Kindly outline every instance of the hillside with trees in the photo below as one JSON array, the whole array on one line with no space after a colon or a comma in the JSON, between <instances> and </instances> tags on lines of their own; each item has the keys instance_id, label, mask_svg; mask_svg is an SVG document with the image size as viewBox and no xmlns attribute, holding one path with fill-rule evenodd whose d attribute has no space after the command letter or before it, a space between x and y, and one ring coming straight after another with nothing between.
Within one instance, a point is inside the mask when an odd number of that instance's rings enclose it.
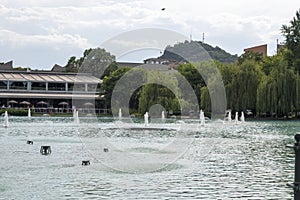
<instances>
[{"instance_id":1,"label":"hillside with trees","mask_svg":"<svg viewBox=\"0 0 300 200\"><path fill-rule=\"evenodd\" d=\"M211 45L198 41L187 41L180 43L176 44L173 46L167 46L163 53L164 54L158 58L174 61L191 61L196 62L210 60L212 59L218 61L228 63L232 63L236 61L237 61L238 57L237 55L232 55L224 50L217 46L216 47L212 47Z\"/></svg>"}]
</instances>

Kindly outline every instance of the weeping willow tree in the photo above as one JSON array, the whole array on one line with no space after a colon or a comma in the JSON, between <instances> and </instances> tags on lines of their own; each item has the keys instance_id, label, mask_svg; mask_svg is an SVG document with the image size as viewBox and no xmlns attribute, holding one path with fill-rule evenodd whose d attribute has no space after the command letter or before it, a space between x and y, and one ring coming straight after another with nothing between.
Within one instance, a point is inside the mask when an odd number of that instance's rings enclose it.
<instances>
[{"instance_id":1,"label":"weeping willow tree","mask_svg":"<svg viewBox=\"0 0 300 200\"><path fill-rule=\"evenodd\" d=\"M240 64L235 64L221 69L221 71L223 78L226 90L227 100L227 107L235 111L239 111L248 109L256 111L256 102L257 90L262 74L259 68L258 63L253 60L246 60Z\"/></svg>"},{"instance_id":2,"label":"weeping willow tree","mask_svg":"<svg viewBox=\"0 0 300 200\"><path fill-rule=\"evenodd\" d=\"M211 111L211 101L208 88L205 86L201 88L201 107L204 111L206 113L210 113Z\"/></svg>"},{"instance_id":3,"label":"weeping willow tree","mask_svg":"<svg viewBox=\"0 0 300 200\"><path fill-rule=\"evenodd\" d=\"M139 113L143 114L148 111L153 105L158 104L162 106L168 111L173 111L174 114L180 113L180 108L179 101L178 97L180 96L178 88L178 82L175 75L171 74L162 72L153 71L149 71L147 74L147 84L142 87L139 96L139 102L138 109Z\"/></svg>"},{"instance_id":4,"label":"weeping willow tree","mask_svg":"<svg viewBox=\"0 0 300 200\"><path fill-rule=\"evenodd\" d=\"M248 109L252 110L256 110L256 103L257 89L260 81L261 75L261 74L258 68L258 64L253 61L246 61L248 62L243 62L240 68L240 70L237 78L239 86L238 93L238 101L237 105L240 106L235 110L244 110Z\"/></svg>"},{"instance_id":5,"label":"weeping willow tree","mask_svg":"<svg viewBox=\"0 0 300 200\"><path fill-rule=\"evenodd\" d=\"M260 84L258 88L257 95L257 109L259 113L272 113L278 116L287 116L290 112L294 112L296 110L297 98L297 77L294 71L288 67L287 61L285 61L282 57L278 56L274 56L273 61L273 67L271 71L269 76L264 76L263 80Z\"/></svg>"}]
</instances>

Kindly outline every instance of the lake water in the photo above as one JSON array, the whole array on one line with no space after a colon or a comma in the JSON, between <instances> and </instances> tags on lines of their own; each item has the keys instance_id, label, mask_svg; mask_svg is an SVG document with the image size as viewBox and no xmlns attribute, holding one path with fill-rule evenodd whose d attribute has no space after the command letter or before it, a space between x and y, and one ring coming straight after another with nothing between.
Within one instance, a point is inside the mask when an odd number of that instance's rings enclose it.
<instances>
[{"instance_id":1,"label":"lake water","mask_svg":"<svg viewBox=\"0 0 300 200\"><path fill-rule=\"evenodd\" d=\"M285 145L294 143L293 137L300 129L300 123L296 121L281 121L247 122L243 124L225 124L218 122L208 123L203 127L199 127L199 122L191 121L180 122L168 121L168 123L158 125L170 128L175 127L175 130L153 129L144 130L140 129L131 130L118 128L126 126L125 122L116 124L109 118L102 118L97 123L88 119L82 119L80 125L76 125L71 118L34 117L30 119L23 117L10 117L10 126L6 128L0 127L0 199L281 199L292 199L294 191L285 184L293 182L294 156L292 149L287 149ZM50 145L52 149L52 155L44 156L39 153L41 145ZM81 165L82 160L90 160L91 165L85 166ZM103 146L109 144L109 152L103 153ZM26 140L33 140L33 145L26 144ZM178 132L185 132L179 137L175 137ZM171 143L177 144L167 148L163 148ZM182 130L179 124L187 124Z\"/></svg>"}]
</instances>

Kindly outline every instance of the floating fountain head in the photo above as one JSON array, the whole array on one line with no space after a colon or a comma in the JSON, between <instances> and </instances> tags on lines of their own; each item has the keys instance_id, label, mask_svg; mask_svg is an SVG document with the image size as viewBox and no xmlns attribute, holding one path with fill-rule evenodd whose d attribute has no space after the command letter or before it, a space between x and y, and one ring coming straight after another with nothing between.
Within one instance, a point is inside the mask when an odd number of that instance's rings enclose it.
<instances>
[{"instance_id":1,"label":"floating fountain head","mask_svg":"<svg viewBox=\"0 0 300 200\"><path fill-rule=\"evenodd\" d=\"M205 118L204 113L201 109L200 111L200 115L199 113L200 121L200 125L203 126L205 125Z\"/></svg>"},{"instance_id":2,"label":"floating fountain head","mask_svg":"<svg viewBox=\"0 0 300 200\"><path fill-rule=\"evenodd\" d=\"M51 154L51 146L41 146L40 151L41 154L43 155L47 155Z\"/></svg>"},{"instance_id":3,"label":"floating fountain head","mask_svg":"<svg viewBox=\"0 0 300 200\"><path fill-rule=\"evenodd\" d=\"M84 160L83 162L82 160L82 165L87 166L85 165L90 165L90 161L88 160Z\"/></svg>"},{"instance_id":4,"label":"floating fountain head","mask_svg":"<svg viewBox=\"0 0 300 200\"><path fill-rule=\"evenodd\" d=\"M31 111L29 107L28 110L28 118L31 118Z\"/></svg>"},{"instance_id":5,"label":"floating fountain head","mask_svg":"<svg viewBox=\"0 0 300 200\"><path fill-rule=\"evenodd\" d=\"M235 115L235 122L237 125L238 121L238 112L236 112Z\"/></svg>"},{"instance_id":6,"label":"floating fountain head","mask_svg":"<svg viewBox=\"0 0 300 200\"><path fill-rule=\"evenodd\" d=\"M33 145L33 141L28 140L27 143L28 144Z\"/></svg>"},{"instance_id":7,"label":"floating fountain head","mask_svg":"<svg viewBox=\"0 0 300 200\"><path fill-rule=\"evenodd\" d=\"M241 118L240 119L242 123L245 122L244 112L242 110L241 114Z\"/></svg>"},{"instance_id":8,"label":"floating fountain head","mask_svg":"<svg viewBox=\"0 0 300 200\"><path fill-rule=\"evenodd\" d=\"M149 116L147 111L144 115L144 122L145 126L149 126Z\"/></svg>"},{"instance_id":9,"label":"floating fountain head","mask_svg":"<svg viewBox=\"0 0 300 200\"><path fill-rule=\"evenodd\" d=\"M122 118L122 109L120 107L119 110L118 117L120 121Z\"/></svg>"},{"instance_id":10,"label":"floating fountain head","mask_svg":"<svg viewBox=\"0 0 300 200\"><path fill-rule=\"evenodd\" d=\"M9 126L8 115L7 111L5 111L4 117L4 121L3 126L6 128Z\"/></svg>"}]
</instances>

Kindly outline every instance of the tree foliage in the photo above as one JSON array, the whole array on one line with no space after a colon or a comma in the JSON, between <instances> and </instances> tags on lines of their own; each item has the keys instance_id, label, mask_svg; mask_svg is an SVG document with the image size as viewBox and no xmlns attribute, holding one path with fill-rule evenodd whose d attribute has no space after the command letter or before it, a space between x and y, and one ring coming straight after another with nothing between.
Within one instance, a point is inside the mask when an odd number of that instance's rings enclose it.
<instances>
[{"instance_id":1,"label":"tree foliage","mask_svg":"<svg viewBox=\"0 0 300 200\"><path fill-rule=\"evenodd\" d=\"M176 78L173 74L163 73L156 71L151 71L151 70L147 72L147 84L142 87L140 92L138 109L140 113L144 113L148 111L154 104L159 104L165 108L168 112L172 111L172 113L180 113L180 108L179 104L180 92L178 89L178 82Z\"/></svg>"},{"instance_id":2,"label":"tree foliage","mask_svg":"<svg viewBox=\"0 0 300 200\"><path fill-rule=\"evenodd\" d=\"M296 13L296 16L291 20L289 25L282 25L281 31L282 31L283 36L285 36L285 40L286 46L288 50L286 55L289 66L293 67L299 74L300 68L300 21L300 11L299 9Z\"/></svg>"},{"instance_id":3,"label":"tree foliage","mask_svg":"<svg viewBox=\"0 0 300 200\"><path fill-rule=\"evenodd\" d=\"M77 59L75 56L70 57L66 65L66 71L69 72L73 72L90 73L99 78L103 78L103 75L107 69L112 65L112 69L109 71L112 71L116 69L115 58L116 57L110 54L111 53L105 51L105 49L98 48L92 49L91 48L84 51L83 56Z\"/></svg>"},{"instance_id":4,"label":"tree foliage","mask_svg":"<svg viewBox=\"0 0 300 200\"><path fill-rule=\"evenodd\" d=\"M269 76L264 76L263 80L260 85L258 89L257 102L257 108L259 112L275 114L277 116L287 116L289 112L294 112L296 107L297 98L296 87L297 77L294 71L288 68L287 62L280 56L273 56L274 63L273 67Z\"/></svg>"},{"instance_id":5,"label":"tree foliage","mask_svg":"<svg viewBox=\"0 0 300 200\"><path fill-rule=\"evenodd\" d=\"M167 46L162 56L159 57L159 58L178 61L191 61L196 62L209 60L213 59L221 62L230 63L235 62L237 59L237 55L232 55L224 50L217 46L216 47L212 47L211 45L198 41L187 41L179 43L178 43L173 46Z\"/></svg>"},{"instance_id":6,"label":"tree foliage","mask_svg":"<svg viewBox=\"0 0 300 200\"><path fill-rule=\"evenodd\" d=\"M106 105L109 107L111 107L111 96L115 86L119 80L123 77L125 73L129 71L132 68L126 67L124 68L118 68L110 73L109 75L104 77L103 80L103 82L101 86L102 95L106 96L105 97Z\"/></svg>"}]
</instances>

